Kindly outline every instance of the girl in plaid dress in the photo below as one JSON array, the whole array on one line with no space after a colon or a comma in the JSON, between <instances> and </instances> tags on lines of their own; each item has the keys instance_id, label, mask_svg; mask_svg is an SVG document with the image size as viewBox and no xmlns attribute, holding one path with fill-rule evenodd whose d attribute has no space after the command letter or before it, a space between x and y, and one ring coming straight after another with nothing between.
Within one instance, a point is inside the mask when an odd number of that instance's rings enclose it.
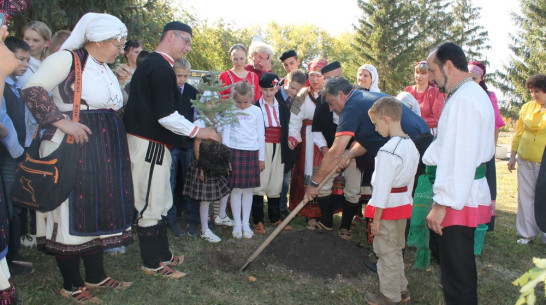
<instances>
[{"instance_id":1,"label":"girl in plaid dress","mask_svg":"<svg viewBox=\"0 0 546 305\"><path fill-rule=\"evenodd\" d=\"M225 214L225 209L231 189L229 185L228 175L218 177L206 173L198 166L199 154L199 148L202 140L195 139L194 146L194 154L187 173L183 191L183 195L187 196L201 203L200 204L201 238L213 243L221 242L221 238L212 232L208 227L209 207L211 202L219 200ZM196 120L195 125L201 128L206 126L202 120ZM227 219L227 214L223 217Z\"/></svg>"},{"instance_id":2,"label":"girl in plaid dress","mask_svg":"<svg viewBox=\"0 0 546 305\"><path fill-rule=\"evenodd\" d=\"M252 86L246 82L238 82L231 90L231 95L240 111L237 114L238 122L224 127L222 138L223 143L231 149L231 162L232 170L229 176L230 185L233 189L231 195L231 208L234 220L233 231L233 236L238 239L243 237L248 238L252 238L254 234L250 227L249 221L252 204L253 194L253 188L260 186L260 171L265 168L264 156L265 142L265 129L261 110L253 104L254 92Z\"/></svg>"}]
</instances>

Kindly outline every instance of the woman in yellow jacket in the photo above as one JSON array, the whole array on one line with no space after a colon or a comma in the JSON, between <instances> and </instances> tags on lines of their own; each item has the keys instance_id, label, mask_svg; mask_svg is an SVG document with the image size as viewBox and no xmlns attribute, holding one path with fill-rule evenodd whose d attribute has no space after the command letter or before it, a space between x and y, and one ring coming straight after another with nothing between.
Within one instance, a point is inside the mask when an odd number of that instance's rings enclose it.
<instances>
[{"instance_id":1,"label":"woman in yellow jacket","mask_svg":"<svg viewBox=\"0 0 546 305\"><path fill-rule=\"evenodd\" d=\"M516 160L518 165L518 208L516 222L516 226L517 234L522 237L516 241L520 244L528 244L535 236L539 235L543 243L546 243L546 234L539 229L536 222L534 213L535 195L536 184L546 143L546 75L540 74L529 78L526 85L534 100L523 105L521 109L516 131L516 133L513 138L510 159L508 163L508 170L511 171L515 169Z\"/></svg>"}]
</instances>

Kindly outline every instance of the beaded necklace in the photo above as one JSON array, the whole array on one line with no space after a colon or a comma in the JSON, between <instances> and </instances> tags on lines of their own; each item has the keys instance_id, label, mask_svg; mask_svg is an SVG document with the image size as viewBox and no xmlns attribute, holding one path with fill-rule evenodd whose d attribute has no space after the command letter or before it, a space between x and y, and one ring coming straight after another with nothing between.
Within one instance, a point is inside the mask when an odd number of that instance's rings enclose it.
<instances>
[{"instance_id":1,"label":"beaded necklace","mask_svg":"<svg viewBox=\"0 0 546 305\"><path fill-rule=\"evenodd\" d=\"M462 85L470 81L473 81L472 77L468 77L458 82L448 89L447 93L446 102Z\"/></svg>"}]
</instances>

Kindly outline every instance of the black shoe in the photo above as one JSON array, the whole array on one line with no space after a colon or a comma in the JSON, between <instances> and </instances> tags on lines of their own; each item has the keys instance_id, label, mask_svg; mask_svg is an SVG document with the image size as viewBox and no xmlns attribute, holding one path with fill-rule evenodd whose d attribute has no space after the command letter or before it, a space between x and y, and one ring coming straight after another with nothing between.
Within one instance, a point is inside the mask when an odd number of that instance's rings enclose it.
<instances>
[{"instance_id":1,"label":"black shoe","mask_svg":"<svg viewBox=\"0 0 546 305\"><path fill-rule=\"evenodd\" d=\"M189 223L187 227L188 231L188 235L192 237L196 237L200 236L200 233L198 229L198 225L193 223Z\"/></svg>"},{"instance_id":2,"label":"black shoe","mask_svg":"<svg viewBox=\"0 0 546 305\"><path fill-rule=\"evenodd\" d=\"M281 211L280 210L281 219L283 220L289 216L290 212L291 211L285 210Z\"/></svg>"},{"instance_id":3,"label":"black shoe","mask_svg":"<svg viewBox=\"0 0 546 305\"><path fill-rule=\"evenodd\" d=\"M20 275L27 274L31 274L34 272L34 268L31 266L21 264L14 262L12 262L9 266L10 273L13 275Z\"/></svg>"},{"instance_id":4,"label":"black shoe","mask_svg":"<svg viewBox=\"0 0 546 305\"><path fill-rule=\"evenodd\" d=\"M185 235L184 231L175 223L169 223L168 226L169 228L172 232L175 238L179 238Z\"/></svg>"},{"instance_id":5,"label":"black shoe","mask_svg":"<svg viewBox=\"0 0 546 305\"><path fill-rule=\"evenodd\" d=\"M364 260L364 264L367 268L375 273L377 273L377 262L371 262L367 260Z\"/></svg>"}]
</instances>

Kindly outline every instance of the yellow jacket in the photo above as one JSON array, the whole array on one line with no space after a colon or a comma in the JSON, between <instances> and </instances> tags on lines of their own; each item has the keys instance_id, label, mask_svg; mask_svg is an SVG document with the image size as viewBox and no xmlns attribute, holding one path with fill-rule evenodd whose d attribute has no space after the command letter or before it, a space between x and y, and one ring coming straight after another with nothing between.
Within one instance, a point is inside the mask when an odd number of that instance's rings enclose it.
<instances>
[{"instance_id":1,"label":"yellow jacket","mask_svg":"<svg viewBox=\"0 0 546 305\"><path fill-rule=\"evenodd\" d=\"M541 112L541 108L542 106L534 101L532 101L523 105L521 109L519 119L517 124L516 133L513 138L512 143L512 150L517 152L519 158L529 161L541 163L543 154L546 143L546 112Z\"/></svg>"}]
</instances>

